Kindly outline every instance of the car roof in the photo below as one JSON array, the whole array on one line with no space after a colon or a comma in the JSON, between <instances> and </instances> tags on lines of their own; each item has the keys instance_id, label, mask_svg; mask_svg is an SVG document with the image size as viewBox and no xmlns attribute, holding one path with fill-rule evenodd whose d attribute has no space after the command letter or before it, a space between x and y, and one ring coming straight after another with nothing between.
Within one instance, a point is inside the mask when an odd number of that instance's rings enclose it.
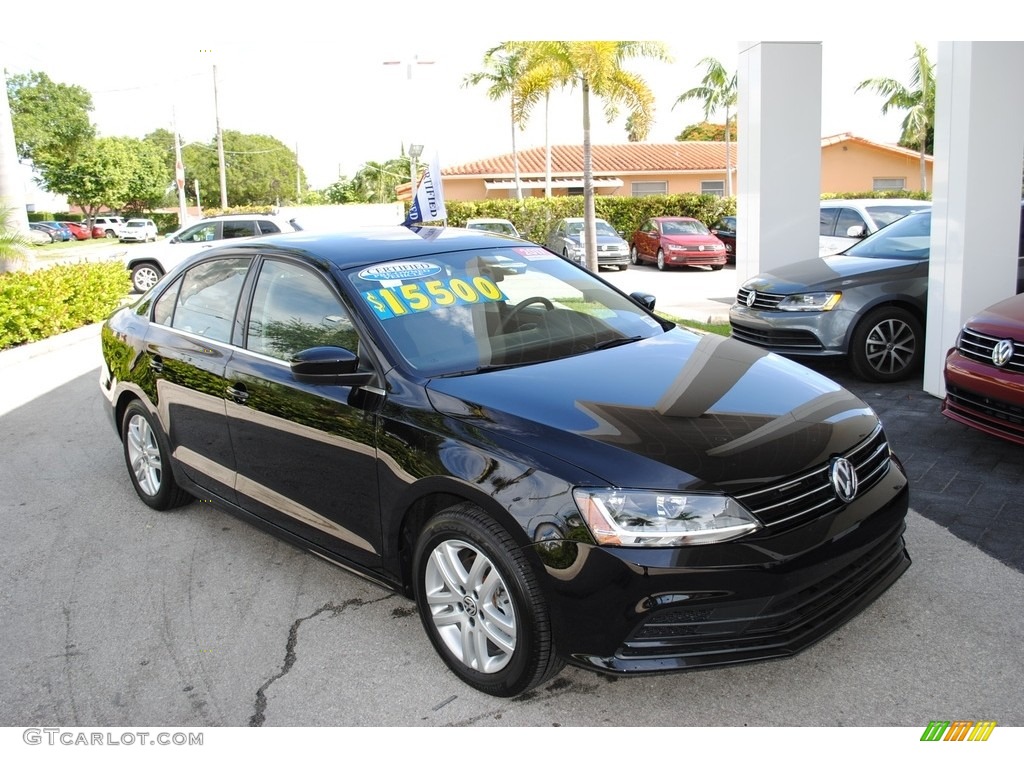
<instances>
[{"instance_id":1,"label":"car roof","mask_svg":"<svg viewBox=\"0 0 1024 768\"><path fill-rule=\"evenodd\" d=\"M903 206L910 207L930 206L932 202L927 200L919 200L904 198L853 198L849 199L839 198L819 201L822 207L829 206L858 205L868 206L869 205L893 205L899 207Z\"/></svg>"},{"instance_id":2,"label":"car roof","mask_svg":"<svg viewBox=\"0 0 1024 768\"><path fill-rule=\"evenodd\" d=\"M407 227L400 225L386 226L382 225L335 232L294 232L266 235L233 245L229 239L219 250L266 252L270 247L315 260L325 260L343 269L366 266L387 261L424 258L445 253L478 249L515 247L516 241L508 236L483 230L472 230L449 227ZM539 248L534 244L522 241L521 247Z\"/></svg>"},{"instance_id":3,"label":"car roof","mask_svg":"<svg viewBox=\"0 0 1024 768\"><path fill-rule=\"evenodd\" d=\"M675 216L657 216L652 218L657 221L698 221L695 217Z\"/></svg>"}]
</instances>

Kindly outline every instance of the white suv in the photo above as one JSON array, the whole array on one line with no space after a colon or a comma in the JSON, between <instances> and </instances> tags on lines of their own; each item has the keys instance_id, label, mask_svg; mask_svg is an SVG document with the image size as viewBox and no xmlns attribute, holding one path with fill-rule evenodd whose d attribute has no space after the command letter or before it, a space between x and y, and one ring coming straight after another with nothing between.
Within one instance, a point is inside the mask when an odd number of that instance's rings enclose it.
<instances>
[{"instance_id":1,"label":"white suv","mask_svg":"<svg viewBox=\"0 0 1024 768\"><path fill-rule=\"evenodd\" d=\"M159 235L157 225L150 219L135 218L127 220L119 232L119 238L121 242L135 241L136 242L147 242L151 240L156 241Z\"/></svg>"},{"instance_id":2,"label":"white suv","mask_svg":"<svg viewBox=\"0 0 1024 768\"><path fill-rule=\"evenodd\" d=\"M840 252L872 233L914 211L931 209L931 201L907 199L868 198L862 199L836 199L820 201L820 223L819 256L825 256Z\"/></svg>"},{"instance_id":3,"label":"white suv","mask_svg":"<svg viewBox=\"0 0 1024 768\"><path fill-rule=\"evenodd\" d=\"M138 292L144 292L154 285L166 272L192 255L208 248L225 244L228 240L237 241L269 234L297 231L301 229L294 219L286 220L271 215L255 214L238 214L210 217L186 226L171 234L158 243L145 249L132 249L131 254L125 253L125 263L131 274L133 289Z\"/></svg>"},{"instance_id":4,"label":"white suv","mask_svg":"<svg viewBox=\"0 0 1024 768\"><path fill-rule=\"evenodd\" d=\"M96 237L98 233L103 232L98 236L112 238L118 237L120 231L125 223L125 218L118 216L99 216L94 218L93 223L93 237Z\"/></svg>"}]
</instances>

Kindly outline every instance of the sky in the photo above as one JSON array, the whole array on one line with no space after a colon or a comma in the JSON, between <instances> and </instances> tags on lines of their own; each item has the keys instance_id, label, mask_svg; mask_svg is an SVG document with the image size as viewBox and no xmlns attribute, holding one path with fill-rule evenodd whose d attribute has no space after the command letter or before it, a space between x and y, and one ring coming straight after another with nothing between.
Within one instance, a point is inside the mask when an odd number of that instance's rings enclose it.
<instances>
[{"instance_id":1,"label":"sky","mask_svg":"<svg viewBox=\"0 0 1024 768\"><path fill-rule=\"evenodd\" d=\"M626 66L646 79L655 96L655 123L647 141L670 142L686 126L704 119L702 104L695 101L673 106L679 94L699 84L705 70L698 61L710 55L735 72L741 42L756 40L809 40L822 42L822 136L847 132L873 141L896 142L903 114L881 115L882 98L869 90L854 93L861 80L884 75L908 82L915 40L925 44L936 61L939 39L980 39L987 0L972 3L972 22L948 21L921 31L919 6L860 0L856 14L839 13L836 5L802 1L766 3L742 0L728 4L641 1L631 18L612 18L613 9L629 5L525 0L512 4L441 0L432 4L403 0L357 5L307 0L234 2L185 0L136 6L125 12L88 13L80 2L51 0L46 7L53 18L89 18L81 28L98 30L99 34L24 35L28 22L0 26L0 64L10 73L44 71L55 81L84 86L94 97L91 117L101 136L142 136L158 128L177 129L186 142L209 142L220 129L271 135L296 152L311 186L320 188L357 171L364 163L397 157L411 143L424 145L423 160L437 156L442 168L512 152L508 103L490 101L484 85L464 87L466 75L481 70L484 51L504 39L661 39L668 48L672 62L634 60ZM579 144L583 140L580 92L565 90L552 95L549 128L552 144ZM625 143L625 114L607 125L600 109L593 110L593 143ZM542 105L517 137L518 149L545 146Z\"/></svg>"}]
</instances>

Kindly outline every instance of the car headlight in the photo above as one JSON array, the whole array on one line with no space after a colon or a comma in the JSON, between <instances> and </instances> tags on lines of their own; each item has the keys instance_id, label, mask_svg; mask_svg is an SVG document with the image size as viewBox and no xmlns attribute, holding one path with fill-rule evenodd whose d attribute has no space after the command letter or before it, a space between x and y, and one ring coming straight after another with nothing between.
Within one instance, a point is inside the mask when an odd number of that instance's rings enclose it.
<instances>
[{"instance_id":1,"label":"car headlight","mask_svg":"<svg viewBox=\"0 0 1024 768\"><path fill-rule=\"evenodd\" d=\"M834 308L839 302L842 296L842 292L814 292L816 293L794 294L786 297L777 305L779 310L788 311L828 311Z\"/></svg>"},{"instance_id":2,"label":"car headlight","mask_svg":"<svg viewBox=\"0 0 1024 768\"><path fill-rule=\"evenodd\" d=\"M698 545L722 542L743 536L761 528L761 524L743 507L731 497L719 495L609 488L577 488L573 492L575 502L598 544L633 547L669 547Z\"/></svg>"}]
</instances>

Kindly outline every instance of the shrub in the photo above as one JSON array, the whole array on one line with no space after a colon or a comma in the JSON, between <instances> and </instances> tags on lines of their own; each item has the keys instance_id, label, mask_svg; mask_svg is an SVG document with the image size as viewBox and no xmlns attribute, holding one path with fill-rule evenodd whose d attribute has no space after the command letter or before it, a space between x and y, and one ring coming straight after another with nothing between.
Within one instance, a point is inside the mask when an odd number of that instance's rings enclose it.
<instances>
[{"instance_id":1,"label":"shrub","mask_svg":"<svg viewBox=\"0 0 1024 768\"><path fill-rule=\"evenodd\" d=\"M14 272L0 275L0 349L38 340L105 319L122 301L129 292L131 287L128 273L121 262L102 262L58 265L30 272Z\"/></svg>"}]
</instances>

